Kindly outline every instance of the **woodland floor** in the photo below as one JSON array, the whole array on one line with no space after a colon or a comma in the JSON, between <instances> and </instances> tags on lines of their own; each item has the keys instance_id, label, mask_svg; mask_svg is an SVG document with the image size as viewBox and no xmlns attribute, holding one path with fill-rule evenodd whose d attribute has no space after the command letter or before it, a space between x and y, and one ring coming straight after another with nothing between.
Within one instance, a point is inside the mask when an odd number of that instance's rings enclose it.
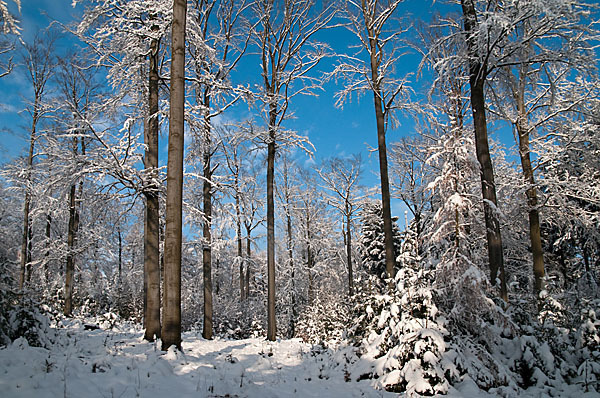
<instances>
[{"instance_id":1,"label":"woodland floor","mask_svg":"<svg viewBox=\"0 0 600 398\"><path fill-rule=\"evenodd\" d=\"M58 329L54 329L54 342L49 349L29 346L25 339L19 339L7 347L0 349L0 397L68 397L72 398L113 397L153 397L168 398L191 397L254 397L259 398L284 397L394 397L399 395L374 389L372 380L357 381L349 377L342 360L330 351L295 339L269 342L262 338L239 340L205 340L197 333L187 333L183 335L182 352L172 349L167 352L160 351L160 342L144 343L140 329L128 326L118 326L109 329L85 330L82 321L69 321ZM448 397L490 397L495 396L480 390L471 382L465 382L456 389L452 388ZM541 396L533 391L531 396Z\"/></svg>"},{"instance_id":2,"label":"woodland floor","mask_svg":"<svg viewBox=\"0 0 600 398\"><path fill-rule=\"evenodd\" d=\"M167 398L190 397L380 397L397 395L374 390L368 381L345 382L343 368L333 367L329 354L297 339L269 342L261 338L241 340L204 340L201 335L186 333L183 337L182 352L171 349L167 353L160 351L160 342L152 343L143 342L140 330L84 330L82 323L76 321L57 331L56 342L50 349L31 347L22 338L0 351L0 396L5 397L159 397Z\"/></svg>"}]
</instances>

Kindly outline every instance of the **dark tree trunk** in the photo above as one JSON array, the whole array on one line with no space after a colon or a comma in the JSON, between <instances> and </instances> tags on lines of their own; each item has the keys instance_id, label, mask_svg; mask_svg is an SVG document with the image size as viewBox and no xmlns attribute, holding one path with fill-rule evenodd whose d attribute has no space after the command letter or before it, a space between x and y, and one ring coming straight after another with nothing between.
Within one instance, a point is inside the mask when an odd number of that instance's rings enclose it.
<instances>
[{"instance_id":1,"label":"dark tree trunk","mask_svg":"<svg viewBox=\"0 0 600 398\"><path fill-rule=\"evenodd\" d=\"M118 233L118 281L119 287L121 286L122 282L122 234L119 228Z\"/></svg>"},{"instance_id":2,"label":"dark tree trunk","mask_svg":"<svg viewBox=\"0 0 600 398\"><path fill-rule=\"evenodd\" d=\"M314 267L314 256L311 245L311 238L312 240L311 231L310 218L308 206L308 202L307 200L306 211L306 239L307 261L307 268L309 275L309 283L308 300L310 305L314 300L314 287L313 280L312 271Z\"/></svg>"},{"instance_id":3,"label":"dark tree trunk","mask_svg":"<svg viewBox=\"0 0 600 398\"><path fill-rule=\"evenodd\" d=\"M64 315L68 317L72 316L73 304L72 304L74 273L74 252L77 242L77 236L79 229L79 214L77 194L76 189L76 185L72 184L70 189L69 200L69 218L67 240L67 254L65 272L65 289L64 293L65 297L64 310ZM76 136L73 140L73 151L76 156L78 153L78 140ZM79 196L81 199L83 192L83 181L79 181ZM81 143L82 155L85 155L85 144L82 136Z\"/></svg>"},{"instance_id":4,"label":"dark tree trunk","mask_svg":"<svg viewBox=\"0 0 600 398\"><path fill-rule=\"evenodd\" d=\"M45 230L46 244L46 249L44 265L44 273L46 285L48 286L49 278L49 265L50 251L51 233L52 216L49 212L46 217L46 226Z\"/></svg>"},{"instance_id":5,"label":"dark tree trunk","mask_svg":"<svg viewBox=\"0 0 600 398\"><path fill-rule=\"evenodd\" d=\"M523 64L521 67L518 86L513 89L514 98L517 106L518 118L516 125L518 136L518 141L520 158L524 180L527 185L526 193L528 208L530 240L531 244L533 261L534 287L533 285L535 298L539 298L540 293L543 289L545 270L542 245L541 240L541 233L539 212L537 207L538 203L534 174L530 156L530 130L523 124L527 119L527 114L525 106L525 89L526 89L528 66Z\"/></svg>"},{"instance_id":6,"label":"dark tree trunk","mask_svg":"<svg viewBox=\"0 0 600 398\"><path fill-rule=\"evenodd\" d=\"M541 240L541 232L539 212L537 206L538 204L537 193L533 171L531 163L529 147L529 132L518 126L520 156L524 179L528 186L526 193L529 211L528 210L529 220L529 228L533 259L534 289L535 296L539 299L539 293L543 290L545 270L542 245Z\"/></svg>"},{"instance_id":7,"label":"dark tree trunk","mask_svg":"<svg viewBox=\"0 0 600 398\"><path fill-rule=\"evenodd\" d=\"M246 248L246 262L245 285L245 297L248 298L250 297L250 275L251 271L250 267L251 249L251 236L250 238L251 230L247 226L246 231L247 229Z\"/></svg>"},{"instance_id":8,"label":"dark tree trunk","mask_svg":"<svg viewBox=\"0 0 600 398\"><path fill-rule=\"evenodd\" d=\"M212 300L211 247L212 243L211 238L212 206L211 166L210 143L210 120L205 120L204 167L203 197L204 219L203 234L204 238L203 257L204 314L203 323L203 337L206 339L212 339L213 335L213 311ZM209 100L205 95L205 105L207 106Z\"/></svg>"},{"instance_id":9,"label":"dark tree trunk","mask_svg":"<svg viewBox=\"0 0 600 398\"><path fill-rule=\"evenodd\" d=\"M239 279L240 297L240 301L242 301L246 298L245 294L244 283L244 267L243 248L241 228L242 221L241 220L241 210L239 188L239 178L237 174L235 176L235 185L236 193L235 197L236 215L236 230L237 238L236 236L237 246L237 255L239 263ZM237 158L234 160L237 161Z\"/></svg>"},{"instance_id":10,"label":"dark tree trunk","mask_svg":"<svg viewBox=\"0 0 600 398\"><path fill-rule=\"evenodd\" d=\"M145 331L144 340L151 341L161 337L160 312L160 288L159 209L159 188L156 183L158 179L158 160L159 122L158 118L159 104L159 88L158 53L160 44L158 39L152 39L150 48L149 61L150 66L149 71L148 116L145 132L145 142L147 146L145 153L145 166L152 181L145 193L146 201L146 212L144 234L144 322ZM151 30L155 31L159 27L153 26Z\"/></svg>"},{"instance_id":11,"label":"dark tree trunk","mask_svg":"<svg viewBox=\"0 0 600 398\"><path fill-rule=\"evenodd\" d=\"M476 26L476 11L471 0L461 0L466 34L472 35L467 39L467 44L470 58L469 73L471 105L473 114L475 137L476 153L481 169L482 192L485 220L491 283L495 286L496 278L500 277L500 295L503 300L508 300L505 272L504 268L503 251L493 169L489 148L485 104L485 96L484 87L487 75L486 66L480 62L477 46L473 36Z\"/></svg>"},{"instance_id":12,"label":"dark tree trunk","mask_svg":"<svg viewBox=\"0 0 600 398\"><path fill-rule=\"evenodd\" d=\"M268 280L267 315L267 339L274 342L276 338L275 290L275 228L274 213L275 209L274 204L274 172L275 150L275 132L276 126L277 110L272 108L270 111L269 132L269 137L267 157L267 264Z\"/></svg>"},{"instance_id":13,"label":"dark tree trunk","mask_svg":"<svg viewBox=\"0 0 600 398\"><path fill-rule=\"evenodd\" d=\"M75 244L76 224L75 226L76 212L76 185L72 184L70 188L69 201L69 217L67 241L67 254L65 271L64 316L71 317L73 307L72 304L73 283L74 273L73 250Z\"/></svg>"},{"instance_id":14,"label":"dark tree trunk","mask_svg":"<svg viewBox=\"0 0 600 398\"><path fill-rule=\"evenodd\" d=\"M294 336L295 332L296 322L298 316L297 312L296 303L295 274L295 270L293 257L292 232L292 221L290 211L289 192L286 191L286 218L287 240L287 245L289 264L291 271L291 304L292 315L290 318L290 339ZM284 177L286 179L285 183L286 189L288 188L287 177L288 179L287 168L286 169Z\"/></svg>"},{"instance_id":15,"label":"dark tree trunk","mask_svg":"<svg viewBox=\"0 0 600 398\"><path fill-rule=\"evenodd\" d=\"M166 211L164 270L164 300L162 342L162 349L166 351L170 346L174 345L181 350L181 297L182 219L183 164L184 146L185 66L185 33L187 0L173 0L172 47L172 65L171 70L169 139L168 146Z\"/></svg>"},{"instance_id":16,"label":"dark tree trunk","mask_svg":"<svg viewBox=\"0 0 600 398\"><path fill-rule=\"evenodd\" d=\"M34 111L29 150L27 161L27 169L26 174L25 199L23 215L23 228L21 252L21 262L19 284L19 290L22 290L24 286L26 278L26 268L27 262L30 257L29 247L30 221L30 216L31 196L30 187L31 171L33 162L33 158L36 135L37 109L37 100L34 104Z\"/></svg>"},{"instance_id":17,"label":"dark tree trunk","mask_svg":"<svg viewBox=\"0 0 600 398\"><path fill-rule=\"evenodd\" d=\"M380 178L384 227L384 237L385 253L386 271L389 278L395 277L395 269L396 263L395 259L390 197L386 140L385 115L382 102L382 96L379 87L379 78L378 69L380 60L377 56L379 51L378 44L373 32L369 31L371 55L370 59L371 73L371 82L373 89L374 104L376 120L378 144L378 152L380 171Z\"/></svg>"},{"instance_id":18,"label":"dark tree trunk","mask_svg":"<svg viewBox=\"0 0 600 398\"><path fill-rule=\"evenodd\" d=\"M346 212L346 240L345 238L348 272L349 292L349 296L353 297L354 293L353 273L352 256L352 250L351 227L351 221L349 205L347 201L345 206Z\"/></svg>"},{"instance_id":19,"label":"dark tree trunk","mask_svg":"<svg viewBox=\"0 0 600 398\"><path fill-rule=\"evenodd\" d=\"M120 229L118 229L118 267L117 294L118 292L117 301L117 307L120 315L124 313L122 306L122 234ZM144 309L146 305L146 303L144 300Z\"/></svg>"}]
</instances>

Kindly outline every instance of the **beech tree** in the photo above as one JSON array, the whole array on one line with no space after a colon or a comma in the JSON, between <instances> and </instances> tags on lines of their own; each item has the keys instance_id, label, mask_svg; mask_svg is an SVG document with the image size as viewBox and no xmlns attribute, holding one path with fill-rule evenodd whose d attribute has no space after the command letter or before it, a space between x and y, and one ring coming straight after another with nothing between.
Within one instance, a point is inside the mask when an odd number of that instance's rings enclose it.
<instances>
[{"instance_id":1,"label":"beech tree","mask_svg":"<svg viewBox=\"0 0 600 398\"><path fill-rule=\"evenodd\" d=\"M466 35L465 39L467 46L469 69L470 97L475 135L475 142L477 157L481 167L482 192L484 205L484 210L487 233L488 254L490 270L490 281L495 286L498 275L500 279L500 295L506 302L508 299L502 242L493 169L489 148L487 126L485 98L485 84L490 71L489 56L489 50L483 43L490 41L495 44L497 39L507 33L502 31L498 36L490 36L489 33L497 33L492 30L480 30L482 23L481 18L473 0L460 0L464 17L464 28Z\"/></svg>"},{"instance_id":2,"label":"beech tree","mask_svg":"<svg viewBox=\"0 0 600 398\"><path fill-rule=\"evenodd\" d=\"M545 269L542 245L538 186L535 176L535 163L531 155L539 134L552 119L562 119L564 113L576 114L582 103L592 100L595 96L595 84L586 77L594 74L594 60L592 53L594 32L585 21L591 10L591 5L581 2L566 3L558 2L549 3L534 1L529 1L520 5L519 13L524 16L515 25L509 41L518 45L507 58L498 65L491 88L492 111L512 124L520 160L528 209L530 243L533 261L533 291L536 298L543 289ZM574 91L567 102L557 98L557 94L565 94L564 90L576 76L588 81L587 89Z\"/></svg>"},{"instance_id":3,"label":"beech tree","mask_svg":"<svg viewBox=\"0 0 600 398\"><path fill-rule=\"evenodd\" d=\"M150 38L148 78L148 108L147 115L144 125L144 141L146 145L144 160L144 166L150 180L145 186L144 193L146 201L145 211L144 240L144 270L145 304L144 319L145 333L144 338L149 341L153 341L161 336L160 313L160 271L159 200L160 187L158 170L159 164L158 160L159 132L159 59L160 39L158 35L159 27L154 22L156 16L151 16L151 31L157 35Z\"/></svg>"},{"instance_id":4,"label":"beech tree","mask_svg":"<svg viewBox=\"0 0 600 398\"><path fill-rule=\"evenodd\" d=\"M204 310L203 337L211 340L213 333L212 279L211 238L213 178L214 171L211 165L211 158L218 145L213 144L213 118L221 114L238 100L245 91L241 87L234 88L230 82L230 75L244 54L250 39L244 17L245 12L251 3L244 1L232 1L203 0L194 2L195 17L189 23L189 44L193 64L196 74L194 83L196 107L190 112L198 114L199 122L190 124L193 131L197 132L203 167L203 210L204 216L203 235L204 239L203 254L204 296Z\"/></svg>"},{"instance_id":5,"label":"beech tree","mask_svg":"<svg viewBox=\"0 0 600 398\"><path fill-rule=\"evenodd\" d=\"M72 56L61 61L57 79L61 95L60 99L63 103L63 128L68 143L70 140L72 153L69 166L71 170L69 196L69 217L67 235L67 252L65 269L64 316L72 316L73 306L73 288L76 256L76 250L80 225L81 199L83 195L84 177L86 170L81 167L82 161L86 155L86 137L93 118L91 109L96 95L97 87L93 80L93 75L85 67L83 59Z\"/></svg>"},{"instance_id":6,"label":"beech tree","mask_svg":"<svg viewBox=\"0 0 600 398\"><path fill-rule=\"evenodd\" d=\"M342 233L346 250L346 264L348 272L348 288L349 296L354 296L354 281L352 259L352 225L357 212L359 210L361 197L360 192L360 183L362 160L359 154L348 158L334 158L326 160L318 173L325 184L325 188L331 192L329 203L332 206L341 214L344 219L342 223Z\"/></svg>"},{"instance_id":7,"label":"beech tree","mask_svg":"<svg viewBox=\"0 0 600 398\"><path fill-rule=\"evenodd\" d=\"M35 151L35 144L38 138L38 125L48 114L51 109L48 105L47 91L47 83L53 74L56 63L53 52L57 36L53 31L43 32L38 32L35 36L32 43L24 43L22 58L27 72L26 76L33 91L33 100L27 110L31 118L31 122L29 142L29 149L25 174L25 194L23 216L23 229L20 261L21 265L19 283L19 289L22 289L25 283L31 277L31 240L32 230L30 217L31 197L31 176Z\"/></svg>"},{"instance_id":8,"label":"beech tree","mask_svg":"<svg viewBox=\"0 0 600 398\"><path fill-rule=\"evenodd\" d=\"M493 168L488 143L486 108L490 103L486 99L486 89L497 72L525 65L530 62L536 63L548 60L546 49L552 47L552 42L558 43L567 30L575 25L558 22L563 11L557 11L564 5L559 2L550 4L537 0L530 0L513 4L506 4L496 1L460 0L463 19L463 35L455 35L441 39L441 41L459 39L459 48L465 48L465 53L451 54L443 62L445 71L457 67L456 62L467 64L469 69L470 98L474 125L476 150L481 169L482 192L487 232L487 240L491 282L495 285L496 277L500 277L500 296L506 300L507 296L504 260ZM535 55L537 50L529 53L529 59L517 58L537 45L537 39L547 37L549 47L541 44L539 58ZM538 253L535 275L538 282L543 274L541 258ZM578 3L566 6L578 13L582 5ZM533 28L525 34L518 33L525 25Z\"/></svg>"},{"instance_id":9,"label":"beech tree","mask_svg":"<svg viewBox=\"0 0 600 398\"><path fill-rule=\"evenodd\" d=\"M160 272L159 199L161 187L158 165L159 118L161 38L166 34L169 2L165 0L158 1L139 0L124 2L117 2L102 0L94 0L91 7L86 10L74 33L92 49L96 55L96 64L107 67L107 76L110 82L117 90L107 103L116 114L124 106L133 106L129 118L136 118L138 113L144 115L144 171L140 173L137 186L129 187L141 192L145 198L144 257L144 313L145 339L151 341L160 336ZM112 14L113 18L106 18L106 14ZM147 71L145 79L143 75L140 71ZM144 110L136 113L135 108Z\"/></svg>"},{"instance_id":10,"label":"beech tree","mask_svg":"<svg viewBox=\"0 0 600 398\"><path fill-rule=\"evenodd\" d=\"M275 288L275 227L274 176L276 149L278 145L303 145L307 140L290 131L283 131L281 126L288 113L290 101L299 94L315 95L316 90L321 86L322 80L313 75L314 69L327 54L328 48L325 44L313 41L313 36L328 25L334 15L333 6L329 5L317 12L314 0L258 0L253 7L255 18L259 21L253 31L253 41L259 52L262 78L262 86L258 97L263 105L261 110L265 115L268 127L262 141L267 144L267 201L267 260L268 282L267 317L267 339L272 341L276 339Z\"/></svg>"},{"instance_id":11,"label":"beech tree","mask_svg":"<svg viewBox=\"0 0 600 398\"><path fill-rule=\"evenodd\" d=\"M258 196L258 157L252 144L246 140L247 133L241 125L234 128L226 127L218 130L222 133L219 139L228 172L223 185L233 199L234 212L233 217L235 221L236 249L237 255L235 261L239 268L238 279L239 284L240 300L243 301L249 297L250 290L249 281L250 280L252 231L265 221L260 216L261 204L262 202Z\"/></svg>"},{"instance_id":12,"label":"beech tree","mask_svg":"<svg viewBox=\"0 0 600 398\"><path fill-rule=\"evenodd\" d=\"M345 82L345 88L337 94L336 106L340 107L351 98L352 94L370 92L373 96L376 124L381 191L384 225L386 269L389 278L393 278L395 274L395 259L389 185L386 133L395 120L394 111L406 105L408 91L406 78L397 75L396 66L404 53L401 35L405 32L402 21L397 17L401 0L366 0L356 1L346 1L343 17L348 21L347 26L358 42L356 54L343 55L333 74L343 78Z\"/></svg>"},{"instance_id":13,"label":"beech tree","mask_svg":"<svg viewBox=\"0 0 600 398\"><path fill-rule=\"evenodd\" d=\"M187 0L174 0L173 5L172 39L171 50L172 54L171 69L170 92L169 140L168 149L166 215L165 238L163 327L162 332L162 349L166 351L170 346L174 345L181 350L181 272L182 240L182 200L183 178L184 132L185 78L185 36Z\"/></svg>"}]
</instances>

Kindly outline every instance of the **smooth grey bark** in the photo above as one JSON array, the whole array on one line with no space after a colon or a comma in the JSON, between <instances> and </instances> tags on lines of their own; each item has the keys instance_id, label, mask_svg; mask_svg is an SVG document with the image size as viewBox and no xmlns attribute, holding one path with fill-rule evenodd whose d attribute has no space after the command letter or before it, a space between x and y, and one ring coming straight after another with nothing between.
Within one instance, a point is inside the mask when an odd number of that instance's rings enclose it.
<instances>
[{"instance_id":1,"label":"smooth grey bark","mask_svg":"<svg viewBox=\"0 0 600 398\"><path fill-rule=\"evenodd\" d=\"M145 330L144 339L150 341L161 337L160 310L160 271L159 208L158 165L159 125L158 115L159 107L159 59L158 55L160 44L158 39L152 38L150 46L149 67L148 114L145 126L145 167L148 172L148 176L152 181L144 194L146 199L144 234L144 323ZM159 28L154 25L151 30L155 31Z\"/></svg>"},{"instance_id":2,"label":"smooth grey bark","mask_svg":"<svg viewBox=\"0 0 600 398\"><path fill-rule=\"evenodd\" d=\"M185 77L185 35L187 0L174 0L173 5L172 44L171 48L172 54L170 89L170 109L167 176L166 220L165 231L164 282L164 296L162 342L162 349L166 351L172 344L181 350L181 285L182 231L182 202L183 180L184 135Z\"/></svg>"}]
</instances>

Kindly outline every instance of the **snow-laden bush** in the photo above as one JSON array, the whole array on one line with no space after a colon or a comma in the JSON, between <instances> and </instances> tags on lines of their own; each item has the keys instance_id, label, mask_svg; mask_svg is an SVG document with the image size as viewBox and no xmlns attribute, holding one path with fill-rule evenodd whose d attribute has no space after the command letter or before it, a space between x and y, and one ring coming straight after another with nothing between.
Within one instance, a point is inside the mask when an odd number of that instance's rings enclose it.
<instances>
[{"instance_id":1,"label":"snow-laden bush","mask_svg":"<svg viewBox=\"0 0 600 398\"><path fill-rule=\"evenodd\" d=\"M296 332L295 337L300 337L306 342L316 344L321 344L325 346L336 345L345 337L345 332L348 326L349 314L349 310L347 304L339 301L331 300L323 300L317 297L310 306L307 306L305 311L301 315L296 326Z\"/></svg>"},{"instance_id":2,"label":"snow-laden bush","mask_svg":"<svg viewBox=\"0 0 600 398\"><path fill-rule=\"evenodd\" d=\"M596 299L588 302L583 307L577 342L577 347L580 353L580 365L578 366L577 373L587 391L596 391L600 390L599 380L600 382L600 300Z\"/></svg>"},{"instance_id":3,"label":"snow-laden bush","mask_svg":"<svg viewBox=\"0 0 600 398\"><path fill-rule=\"evenodd\" d=\"M433 270L422 268L414 236L407 234L397 261L400 267L393 283L380 282L374 277L368 278L367 289L360 288L355 313L357 319L356 326L351 329L351 337L359 347L360 360L356 363L352 373L358 378L376 378L378 386L390 391L422 395L443 394L447 392L451 381L458 376L457 369L447 351L448 332L445 325L446 321L440 314L434 301L433 280Z\"/></svg>"},{"instance_id":4,"label":"snow-laden bush","mask_svg":"<svg viewBox=\"0 0 600 398\"><path fill-rule=\"evenodd\" d=\"M41 347L45 347L52 343L53 337L53 333L50 327L50 322L43 308L36 302L26 294L20 295L10 290L5 285L0 287L0 345L7 345L19 338L25 338L30 346Z\"/></svg>"}]
</instances>

